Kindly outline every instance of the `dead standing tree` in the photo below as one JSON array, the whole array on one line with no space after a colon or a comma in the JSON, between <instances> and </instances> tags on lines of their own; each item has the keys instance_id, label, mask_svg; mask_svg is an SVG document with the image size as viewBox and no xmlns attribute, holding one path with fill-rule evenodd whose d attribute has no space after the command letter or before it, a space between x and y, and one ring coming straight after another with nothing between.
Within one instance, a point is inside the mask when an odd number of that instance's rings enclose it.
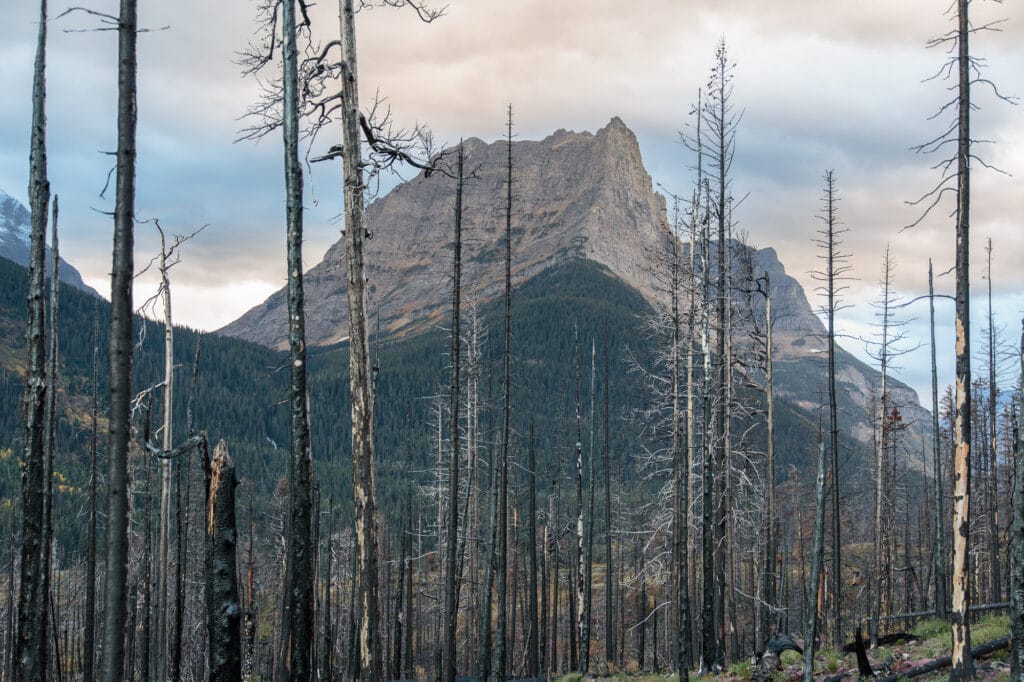
<instances>
[{"instance_id":1,"label":"dead standing tree","mask_svg":"<svg viewBox=\"0 0 1024 682\"><path fill-rule=\"evenodd\" d=\"M109 370L110 374L107 548L103 660L101 678L105 682L115 682L123 677L127 607L129 501L128 496L128 448L130 433L133 316L132 289L134 270L133 263L137 108L136 99L137 64L137 0L120 0L120 15L116 20L118 35L118 132L110 325Z\"/></svg>"},{"instance_id":2,"label":"dead standing tree","mask_svg":"<svg viewBox=\"0 0 1024 682\"><path fill-rule=\"evenodd\" d=\"M923 207L922 213L910 227L918 225L949 192L955 195L956 276L955 295L956 372L954 435L953 489L952 644L952 680L973 678L973 664L970 652L969 608L971 580L969 554L971 416L970 297L969 252L970 230L970 174L972 160L992 168L972 152L971 117L972 108L971 91L973 85L988 85L997 98L1010 102L982 72L984 62L970 53L969 39L975 33L999 29L1000 20L973 26L969 18L969 0L956 0L947 12L956 26L943 35L929 41L928 46L945 48L950 57L932 78L954 81L954 96L939 108L935 118L955 111L955 117L940 135L914 148L917 153L932 154L953 147L956 151L932 166L940 171L940 179L931 189L910 204Z\"/></svg>"},{"instance_id":3,"label":"dead standing tree","mask_svg":"<svg viewBox=\"0 0 1024 682\"><path fill-rule=\"evenodd\" d=\"M824 177L825 183L822 212L818 217L824 226L817 232L820 236L812 241L823 251L818 257L825 262L825 270L812 273L812 278L823 283L816 290L827 299L821 311L827 319L827 330L829 413L829 448L831 471L832 505L832 589L835 619L832 643L839 648L843 642L843 634L838 618L841 595L841 539L840 488L838 442L839 433L836 382L835 322L837 312L843 308L842 293L847 287L841 282L849 279L848 254L842 250L842 235L848 230L840 227L837 206L839 200L836 192L834 171L827 170Z\"/></svg>"},{"instance_id":4,"label":"dead standing tree","mask_svg":"<svg viewBox=\"0 0 1024 682\"><path fill-rule=\"evenodd\" d=\"M31 133L29 194L31 211L27 344L28 355L24 397L25 430L23 459L21 581L18 598L18 633L14 655L16 679L32 682L41 682L46 679L48 598L44 590L43 570L45 489L47 485L44 444L44 417L47 394L44 305L45 277L45 235L50 191L47 173L45 101L45 65L47 6L45 0L40 4L40 22L33 80L33 112Z\"/></svg>"}]
</instances>

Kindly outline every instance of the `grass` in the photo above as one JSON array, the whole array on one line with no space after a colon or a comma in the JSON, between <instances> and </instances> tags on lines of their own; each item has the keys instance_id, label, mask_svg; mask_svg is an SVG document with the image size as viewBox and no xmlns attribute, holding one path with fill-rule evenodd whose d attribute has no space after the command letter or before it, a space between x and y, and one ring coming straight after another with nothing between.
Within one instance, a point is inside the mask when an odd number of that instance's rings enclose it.
<instances>
[{"instance_id":1,"label":"grass","mask_svg":"<svg viewBox=\"0 0 1024 682\"><path fill-rule=\"evenodd\" d=\"M730 665L727 672L733 677L743 682L748 682L751 680L754 670L753 664L748 658Z\"/></svg>"},{"instance_id":2,"label":"grass","mask_svg":"<svg viewBox=\"0 0 1024 682\"><path fill-rule=\"evenodd\" d=\"M948 621L936 618L929 618L918 622L910 632L916 636L924 640L931 639L940 636L949 637L951 632L951 627Z\"/></svg>"}]
</instances>

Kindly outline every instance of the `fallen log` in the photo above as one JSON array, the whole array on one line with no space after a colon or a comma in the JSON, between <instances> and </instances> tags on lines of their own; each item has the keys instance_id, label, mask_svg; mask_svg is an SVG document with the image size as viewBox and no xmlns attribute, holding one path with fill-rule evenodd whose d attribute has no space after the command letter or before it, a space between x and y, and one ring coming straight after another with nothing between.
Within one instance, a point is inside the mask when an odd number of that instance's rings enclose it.
<instances>
[{"instance_id":1,"label":"fallen log","mask_svg":"<svg viewBox=\"0 0 1024 682\"><path fill-rule=\"evenodd\" d=\"M878 678L878 682L893 682L926 674L951 666L952 662L951 656L945 656L927 663L896 674ZM995 652L1010 645L1008 636L971 648L971 658L980 658Z\"/></svg>"},{"instance_id":2,"label":"fallen log","mask_svg":"<svg viewBox=\"0 0 1024 682\"><path fill-rule=\"evenodd\" d=\"M781 665L781 653L787 650L793 650L803 654L801 647L788 635L784 633L775 633L766 646L766 650L759 659L751 678L751 682L769 682L774 672Z\"/></svg>"}]
</instances>

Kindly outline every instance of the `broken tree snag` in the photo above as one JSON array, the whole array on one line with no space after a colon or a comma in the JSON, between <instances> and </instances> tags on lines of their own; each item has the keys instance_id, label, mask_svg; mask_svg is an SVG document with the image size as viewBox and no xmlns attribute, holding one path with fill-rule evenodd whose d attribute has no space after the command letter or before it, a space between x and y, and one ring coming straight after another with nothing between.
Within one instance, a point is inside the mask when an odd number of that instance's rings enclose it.
<instances>
[{"instance_id":1,"label":"broken tree snag","mask_svg":"<svg viewBox=\"0 0 1024 682\"><path fill-rule=\"evenodd\" d=\"M241 651L240 628L241 608L239 603L236 564L235 490L236 484L235 469L225 443L222 439L216 447L211 461L204 442L202 446L206 477L206 525L205 563L207 612L209 681L214 682L239 682L241 678Z\"/></svg>"}]
</instances>

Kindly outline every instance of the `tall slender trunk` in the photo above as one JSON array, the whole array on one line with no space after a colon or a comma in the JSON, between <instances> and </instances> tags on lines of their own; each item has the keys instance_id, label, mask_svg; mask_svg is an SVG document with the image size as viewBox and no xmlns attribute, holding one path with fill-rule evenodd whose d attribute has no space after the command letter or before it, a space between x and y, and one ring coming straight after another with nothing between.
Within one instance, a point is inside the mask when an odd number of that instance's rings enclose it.
<instances>
[{"instance_id":1,"label":"tall slender trunk","mask_svg":"<svg viewBox=\"0 0 1024 682\"><path fill-rule=\"evenodd\" d=\"M716 315L716 347L714 358L716 368L714 450L715 465L719 474L716 478L718 498L714 507L715 543L715 589L714 594L718 645L714 662L721 666L724 662L722 649L725 639L727 590L732 588L726 585L727 525L730 511L727 507L729 472L728 418L727 389L728 376L727 349L727 261L727 168L725 82L720 82L715 91L715 115L718 121L715 152L717 189L715 214L717 226ZM724 63L718 75L724 81Z\"/></svg>"},{"instance_id":2,"label":"tall slender trunk","mask_svg":"<svg viewBox=\"0 0 1024 682\"><path fill-rule=\"evenodd\" d=\"M492 665L492 591L494 580L497 546L497 522L499 494L497 487L498 477L497 464L494 460L497 453L496 448L491 446L491 463L489 475L489 486L491 503L489 516L487 546L485 554L487 558L484 563L484 582L481 592L479 647L478 651L477 672L480 680L486 681L491 679ZM492 405L493 395L493 365L489 362L491 369L488 374L488 405ZM493 409L488 408L488 434L493 434Z\"/></svg>"},{"instance_id":3,"label":"tall slender trunk","mask_svg":"<svg viewBox=\"0 0 1024 682\"><path fill-rule=\"evenodd\" d=\"M449 421L450 444L447 537L445 568L445 599L444 604L445 622L444 643L442 659L444 682L454 682L456 671L456 638L458 611L456 558L458 549L459 461L461 454L460 438L461 334L460 326L462 249L462 216L464 151L461 142L458 151L454 227L453 258L453 285L450 342L450 358L452 369L450 392Z\"/></svg>"},{"instance_id":4,"label":"tall slender trunk","mask_svg":"<svg viewBox=\"0 0 1024 682\"><path fill-rule=\"evenodd\" d=\"M157 650L157 679L163 681L167 676L167 636L168 594L167 577L169 565L170 504L172 477L171 460L163 458L160 462L161 476L158 559L157 564L157 630L156 634ZM163 450L170 451L173 447L173 412L174 380L173 376L174 332L171 303L168 256L165 238L161 229L161 250L159 262L159 269L161 280L161 295L164 311L164 358L165 362L164 385Z\"/></svg>"},{"instance_id":5,"label":"tall slender trunk","mask_svg":"<svg viewBox=\"0 0 1024 682\"><path fill-rule=\"evenodd\" d=\"M309 679L314 673L312 654L314 634L313 605L313 548L311 544L312 522L312 460L310 446L306 359L302 249L303 229L303 182L299 156L298 88L295 5L285 1L281 6L283 45L283 108L284 166L286 194L290 392L290 452L288 472L289 511L286 562L286 599L282 614L280 650L277 677L301 680Z\"/></svg>"},{"instance_id":6,"label":"tall slender trunk","mask_svg":"<svg viewBox=\"0 0 1024 682\"><path fill-rule=\"evenodd\" d=\"M47 378L48 388L45 412L45 445L43 521L43 533L41 580L41 597L44 602L40 611L43 622L42 626L44 641L42 651L44 658L44 674L49 666L49 654L46 641L51 635L51 620L57 617L53 607L51 589L52 571L54 498L53 492L55 467L57 414L56 397L58 389L58 378L59 334L58 330L59 290L58 200L55 193L52 204L51 241L50 293L47 325L49 329ZM59 656L55 648L53 659L57 664L56 675L60 677ZM52 634L56 646L56 632Z\"/></svg>"},{"instance_id":7,"label":"tall slender trunk","mask_svg":"<svg viewBox=\"0 0 1024 682\"><path fill-rule=\"evenodd\" d=\"M590 423L590 443L588 449L588 494L584 556L583 607L581 614L581 641L580 672L586 675L589 670L592 610L593 535L595 475L594 464L594 433L595 429L594 408L596 388L596 348L592 339L590 390L591 388Z\"/></svg>"},{"instance_id":8,"label":"tall slender trunk","mask_svg":"<svg viewBox=\"0 0 1024 682\"><path fill-rule=\"evenodd\" d=\"M498 567L499 577L497 593L498 614L496 644L497 677L504 681L508 676L508 659L506 646L508 545L508 476L511 427L511 276L513 176L512 136L512 108L509 104L507 124L507 167L505 220L505 261L504 318L502 439L499 484L498 521Z\"/></svg>"},{"instance_id":9,"label":"tall slender trunk","mask_svg":"<svg viewBox=\"0 0 1024 682\"><path fill-rule=\"evenodd\" d=\"M97 549L96 545L97 517L98 459L98 396L99 358L99 334L98 301L94 301L93 314L93 360L89 489L89 511L87 532L85 618L83 638L83 659L82 664L83 682L93 682L95 665L96 631L95 626Z\"/></svg>"},{"instance_id":10,"label":"tall slender trunk","mask_svg":"<svg viewBox=\"0 0 1024 682\"><path fill-rule=\"evenodd\" d=\"M549 650L549 660L548 671L557 674L561 672L561 662L559 656L559 607L561 599L560 594L560 546L562 526L560 522L561 506L561 477L562 445L561 440L564 426L563 415L564 400L559 400L559 422L555 452L555 473L553 483L555 489L553 499L549 497L549 511L548 526L552 529L550 539L552 594L551 613L551 642Z\"/></svg>"},{"instance_id":11,"label":"tall slender trunk","mask_svg":"<svg viewBox=\"0 0 1024 682\"><path fill-rule=\"evenodd\" d=\"M25 423L23 447L21 567L18 600L18 633L14 655L16 679L28 682L42 682L46 677L46 612L45 581L42 573L44 558L46 463L44 435L47 392L45 330L45 246L50 190L47 171L45 99L46 93L45 79L47 23L47 2L40 2L40 20L33 77L29 196L31 212L31 226L27 308L27 369L23 400Z\"/></svg>"},{"instance_id":12,"label":"tall slender trunk","mask_svg":"<svg viewBox=\"0 0 1024 682\"><path fill-rule=\"evenodd\" d=\"M680 246L678 236L674 230L671 236L671 308L672 330L670 356L672 415L672 441L674 512L674 546L675 579L676 629L672 648L675 653L674 667L683 681L688 678L690 662L690 623L688 581L689 568L688 563L689 451L684 448L684 441L690 434L683 435L684 426L681 407L680 374L681 317L680 304Z\"/></svg>"},{"instance_id":13,"label":"tall slender trunk","mask_svg":"<svg viewBox=\"0 0 1024 682\"><path fill-rule=\"evenodd\" d=\"M605 544L606 573L605 578L605 660L609 671L613 670L616 659L614 621L614 585L616 580L613 560L610 473L610 385L608 332L606 323L605 328L604 353L604 476ZM682 557L683 562L681 570L685 580L685 552Z\"/></svg>"},{"instance_id":14,"label":"tall slender trunk","mask_svg":"<svg viewBox=\"0 0 1024 682\"><path fill-rule=\"evenodd\" d=\"M971 385L969 241L970 211L970 109L971 61L968 42L971 29L968 17L969 0L957 0L958 15L958 128L956 233L955 352L956 360L954 446L952 608L952 663L951 680L969 679L975 674L971 654L969 614L970 598L969 520L970 514Z\"/></svg>"},{"instance_id":15,"label":"tall slender trunk","mask_svg":"<svg viewBox=\"0 0 1024 682\"><path fill-rule=\"evenodd\" d=\"M998 476L997 402L998 394L995 322L992 303L992 241L989 237L987 245L987 282L988 312L987 316L988 374L989 383L988 390L989 452L987 473L989 488L986 492L989 532L988 536L989 570L989 578L992 589L990 597L991 604L1002 602L1002 575L999 558L1000 524L998 510L1000 495Z\"/></svg>"},{"instance_id":16,"label":"tall slender trunk","mask_svg":"<svg viewBox=\"0 0 1024 682\"><path fill-rule=\"evenodd\" d=\"M573 670L581 663L584 635L588 634L584 631L585 567L584 568L585 553L583 479L582 429L581 388L578 327L574 327L575 359L575 385L576 389L575 404L576 438L575 444L576 462L576 543L574 587L575 595L575 609L576 621L573 625L578 639L579 648L573 647L571 652Z\"/></svg>"},{"instance_id":17,"label":"tall slender trunk","mask_svg":"<svg viewBox=\"0 0 1024 682\"><path fill-rule=\"evenodd\" d=\"M805 620L805 641L803 655L803 682L813 682L813 659L818 622L818 600L815 595L820 595L822 586L821 581L822 576L825 492L825 444L819 441L817 457L817 475L815 489L815 517L810 579L807 583L807 592Z\"/></svg>"},{"instance_id":18,"label":"tall slender trunk","mask_svg":"<svg viewBox=\"0 0 1024 682\"><path fill-rule=\"evenodd\" d=\"M718 632L716 624L716 589L714 519L716 465L714 460L713 409L714 396L711 375L712 362L710 344L711 323L709 310L710 294L710 226L705 219L702 230L702 294L701 317L701 351L703 363L702 384L702 571L703 588L701 621L702 643L700 670L703 674L718 666L719 650Z\"/></svg>"},{"instance_id":19,"label":"tall slender trunk","mask_svg":"<svg viewBox=\"0 0 1024 682\"><path fill-rule=\"evenodd\" d=\"M364 189L359 122L357 51L353 0L340 0L339 20L343 57L342 95L344 199L347 270L347 289L350 331L350 395L352 434L353 482L359 593L359 666L356 677L375 682L383 677L382 649L379 634L379 599L374 460L374 397L372 388L368 344L364 258Z\"/></svg>"},{"instance_id":20,"label":"tall slender trunk","mask_svg":"<svg viewBox=\"0 0 1024 682\"><path fill-rule=\"evenodd\" d=\"M527 512L528 596L527 653L527 677L536 678L540 673L540 621L538 617L538 562L536 542L536 517L537 513L536 500L536 454L533 422L531 418L530 433Z\"/></svg>"},{"instance_id":21,"label":"tall slender trunk","mask_svg":"<svg viewBox=\"0 0 1024 682\"><path fill-rule=\"evenodd\" d=\"M887 451L889 444L887 379L889 335L889 306L891 277L889 251L887 246L884 261L883 292L882 333L880 348L880 367L881 377L878 404L878 433L875 445L875 476L873 573L871 582L873 597L871 604L871 647L877 647L882 597L883 572L886 564L891 566L891 562L883 562L883 543L885 536L887 519L885 497L889 481L887 475ZM885 579L886 590L892 590L892 579Z\"/></svg>"},{"instance_id":22,"label":"tall slender trunk","mask_svg":"<svg viewBox=\"0 0 1024 682\"><path fill-rule=\"evenodd\" d=\"M837 649L843 646L843 633L841 619L842 584L841 579L841 486L839 473L838 435L839 431L836 383L835 340L835 318L838 306L836 288L837 271L836 210L835 179L833 171L827 171L826 176L827 265L828 374L830 441L829 445L832 477L832 546L833 644Z\"/></svg>"},{"instance_id":23,"label":"tall slender trunk","mask_svg":"<svg viewBox=\"0 0 1024 682\"><path fill-rule=\"evenodd\" d=\"M948 592L947 564L948 560L945 546L945 520L943 486L944 477L943 473L941 440L940 433L935 328L933 267L929 258L928 280L929 284L929 311L931 362L933 473L934 518L933 565L935 588L935 608L937 617L944 620L948 618L949 599Z\"/></svg>"},{"instance_id":24,"label":"tall slender trunk","mask_svg":"<svg viewBox=\"0 0 1024 682\"><path fill-rule=\"evenodd\" d=\"M1011 638L1011 681L1020 682L1024 669L1024 429L1021 424L1021 420L1024 416L1024 320L1023 318L1019 350L1021 377L1021 392L1013 422L1013 484L1012 489L1010 543L1010 566L1011 572L1009 590L1011 605L1010 616Z\"/></svg>"},{"instance_id":25,"label":"tall slender trunk","mask_svg":"<svg viewBox=\"0 0 1024 682\"><path fill-rule=\"evenodd\" d=\"M127 611L128 537L129 513L128 486L128 446L129 440L133 338L133 307L132 303L136 143L137 110L136 99L137 59L137 0L121 0L118 27L118 129L116 199L115 203L111 302L109 370L110 374L108 504L107 524L106 597L102 676L103 682L115 682L123 676Z\"/></svg>"},{"instance_id":26,"label":"tall slender trunk","mask_svg":"<svg viewBox=\"0 0 1024 682\"><path fill-rule=\"evenodd\" d=\"M773 324L770 276L766 273L764 277L765 319L765 388L767 441L766 446L766 470L765 475L767 498L763 532L762 583L761 591L763 603L759 605L761 616L759 628L761 641L757 643L757 651L761 653L771 636L770 632L772 628L771 614L778 606L776 587L776 542L777 508L775 484L776 468L774 446L774 425L773 340L772 330Z\"/></svg>"}]
</instances>

